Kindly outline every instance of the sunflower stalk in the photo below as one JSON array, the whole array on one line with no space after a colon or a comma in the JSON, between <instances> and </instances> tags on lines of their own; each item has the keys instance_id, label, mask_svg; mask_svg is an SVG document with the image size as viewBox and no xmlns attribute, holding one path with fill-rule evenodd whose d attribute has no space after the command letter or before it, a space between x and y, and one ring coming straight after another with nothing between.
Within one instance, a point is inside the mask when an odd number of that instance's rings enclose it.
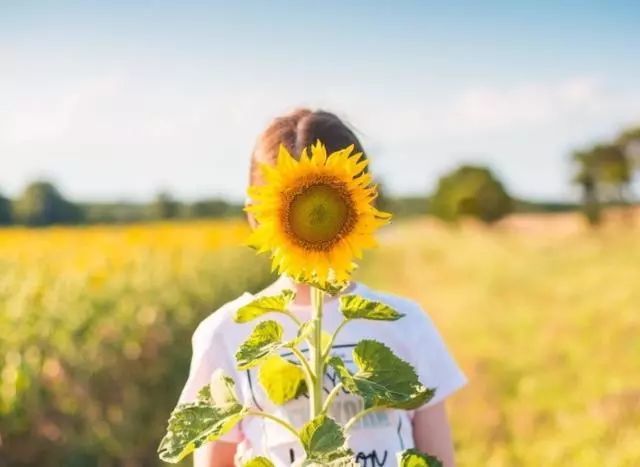
<instances>
[{"instance_id":1,"label":"sunflower stalk","mask_svg":"<svg viewBox=\"0 0 640 467\"><path fill-rule=\"evenodd\" d=\"M265 409L256 410L255 395L240 398L236 395L234 379L217 370L212 374L210 383L201 389L195 401L178 405L171 415L167 432L159 447L160 459L175 464L201 446L225 435L247 416L262 417L274 423L269 429L279 426L301 443L305 465L356 467L355 454L348 446L346 433L371 412L382 410L410 410L423 406L435 393L421 384L413 367L399 358L384 344L368 338L354 346L350 367L331 351L338 334L346 324L356 320L394 321L404 316L384 303L344 292L354 267L353 259L360 256L361 249L374 245L373 231L389 221L390 215L379 211L372 205L377 192L360 154L353 154L353 146L328 155L319 141L311 149L311 158L305 151L297 161L282 147L275 167L263 167L267 184L251 188L249 195L257 202L246 210L254 215L258 225L252 236L260 251L271 251L275 268L309 287L313 316L304 324L290 309L296 295L295 290L282 290L279 295L259 297L237 310L233 319L238 323L261 320L236 351L236 366L239 371L255 371L257 379L271 404L284 405L308 393L309 399L309 420L299 428ZM343 321L323 343L323 309L325 293L338 295ZM354 416L343 426L329 416L331 407L338 397L357 397L363 400L363 410ZM410 448L397 454L397 466L402 467L442 467L438 460ZM297 336L287 341L282 323L264 316L271 313L288 316L298 328ZM330 367L338 380L325 399L324 394L325 371ZM269 467L275 464L261 456L244 461L243 467ZM306 340L309 352L306 357L299 347Z\"/></svg>"},{"instance_id":2,"label":"sunflower stalk","mask_svg":"<svg viewBox=\"0 0 640 467\"><path fill-rule=\"evenodd\" d=\"M321 289L311 286L311 301L313 313L312 319L313 321L313 331L312 336L309 340L310 354L313 360L314 378L313 383L313 387L310 392L311 403L310 404L310 419L314 419L321 414L323 406L323 385L325 364L323 356L322 345L322 329L323 309L324 295Z\"/></svg>"}]
</instances>

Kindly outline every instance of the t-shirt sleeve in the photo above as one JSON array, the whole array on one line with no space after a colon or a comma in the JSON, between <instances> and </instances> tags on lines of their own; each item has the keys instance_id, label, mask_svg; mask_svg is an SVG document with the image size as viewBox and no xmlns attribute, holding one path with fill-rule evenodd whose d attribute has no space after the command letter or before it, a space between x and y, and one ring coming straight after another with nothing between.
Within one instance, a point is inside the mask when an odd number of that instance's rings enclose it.
<instances>
[{"instance_id":1,"label":"t-shirt sleeve","mask_svg":"<svg viewBox=\"0 0 640 467\"><path fill-rule=\"evenodd\" d=\"M421 382L429 388L435 388L435 395L430 401L418 410L432 406L444 400L466 384L467 379L447 347L443 339L429 316L422 308L418 306L413 331L414 341L413 345L416 353L415 363L418 376Z\"/></svg>"},{"instance_id":2,"label":"t-shirt sleeve","mask_svg":"<svg viewBox=\"0 0 640 467\"><path fill-rule=\"evenodd\" d=\"M230 376L234 375L234 369L229 360L222 337L211 330L206 320L195 330L192 339L192 358L188 378L179 398L179 403L191 402L196 400L199 390L210 382L211 376L216 369L222 368L226 374ZM231 430L220 438L220 441L235 443L241 442L244 438L240 422Z\"/></svg>"}]
</instances>

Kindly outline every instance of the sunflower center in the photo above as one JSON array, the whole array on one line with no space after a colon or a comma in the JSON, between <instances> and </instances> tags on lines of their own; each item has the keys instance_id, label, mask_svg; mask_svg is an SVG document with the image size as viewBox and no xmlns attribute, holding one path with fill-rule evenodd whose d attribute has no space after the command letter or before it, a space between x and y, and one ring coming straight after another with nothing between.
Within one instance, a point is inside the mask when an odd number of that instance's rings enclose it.
<instances>
[{"instance_id":1,"label":"sunflower center","mask_svg":"<svg viewBox=\"0 0 640 467\"><path fill-rule=\"evenodd\" d=\"M340 181L329 179L315 179L307 183L303 182L297 189L285 194L284 226L293 241L304 248L319 251L325 251L351 231L355 223L356 214L353 202L346 186Z\"/></svg>"}]
</instances>

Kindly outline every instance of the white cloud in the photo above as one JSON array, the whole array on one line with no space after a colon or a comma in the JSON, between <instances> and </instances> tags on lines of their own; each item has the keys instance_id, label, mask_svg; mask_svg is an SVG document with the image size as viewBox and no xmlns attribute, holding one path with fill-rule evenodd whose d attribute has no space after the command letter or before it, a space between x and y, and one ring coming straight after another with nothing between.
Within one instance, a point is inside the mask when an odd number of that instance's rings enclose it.
<instances>
[{"instance_id":1,"label":"white cloud","mask_svg":"<svg viewBox=\"0 0 640 467\"><path fill-rule=\"evenodd\" d=\"M464 91L453 103L449 117L449 123L470 131L501 130L511 129L525 126L550 124L556 121L578 115L584 118L609 107L611 96L607 95L599 81L591 77L577 77L569 80L549 84L527 83L512 87L502 88L495 87L473 88Z\"/></svg>"},{"instance_id":2,"label":"white cloud","mask_svg":"<svg viewBox=\"0 0 640 467\"><path fill-rule=\"evenodd\" d=\"M45 82L41 88L34 86L24 86L16 82L0 82L5 94L2 98L5 107L4 118L0 120L0 143L13 144L43 143L70 140L76 137L79 130L86 122L87 112L101 102L114 98L122 85L122 78L114 75L109 75L62 86L62 92L57 88L48 88Z\"/></svg>"}]
</instances>

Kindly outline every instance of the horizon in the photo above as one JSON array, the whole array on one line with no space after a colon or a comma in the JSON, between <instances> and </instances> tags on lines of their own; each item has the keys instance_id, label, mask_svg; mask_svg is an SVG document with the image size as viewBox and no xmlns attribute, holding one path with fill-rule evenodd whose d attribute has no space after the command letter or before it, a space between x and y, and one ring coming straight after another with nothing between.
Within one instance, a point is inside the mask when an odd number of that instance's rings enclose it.
<instances>
[{"instance_id":1,"label":"horizon","mask_svg":"<svg viewBox=\"0 0 640 467\"><path fill-rule=\"evenodd\" d=\"M355 128L371 158L374 173L393 196L428 196L441 174L463 163L488 165L516 198L539 201L576 201L579 191L571 186L570 152L614 136L626 127L640 124L640 62L635 57L640 41L635 29L640 19L640 4L591 2L492 4L437 7L415 2L346 5L333 1L314 6L312 13L304 4L251 2L223 7L218 3L176 5L166 2L121 4L59 2L55 5L13 4L0 6L0 61L7 70L0 74L0 156L4 170L0 171L0 193L15 198L29 181L43 177L54 183L67 198L83 202L146 201L165 190L178 200L219 197L235 201L244 199L250 152L258 135L272 117L297 107L325 108L338 114Z\"/></svg>"}]
</instances>

